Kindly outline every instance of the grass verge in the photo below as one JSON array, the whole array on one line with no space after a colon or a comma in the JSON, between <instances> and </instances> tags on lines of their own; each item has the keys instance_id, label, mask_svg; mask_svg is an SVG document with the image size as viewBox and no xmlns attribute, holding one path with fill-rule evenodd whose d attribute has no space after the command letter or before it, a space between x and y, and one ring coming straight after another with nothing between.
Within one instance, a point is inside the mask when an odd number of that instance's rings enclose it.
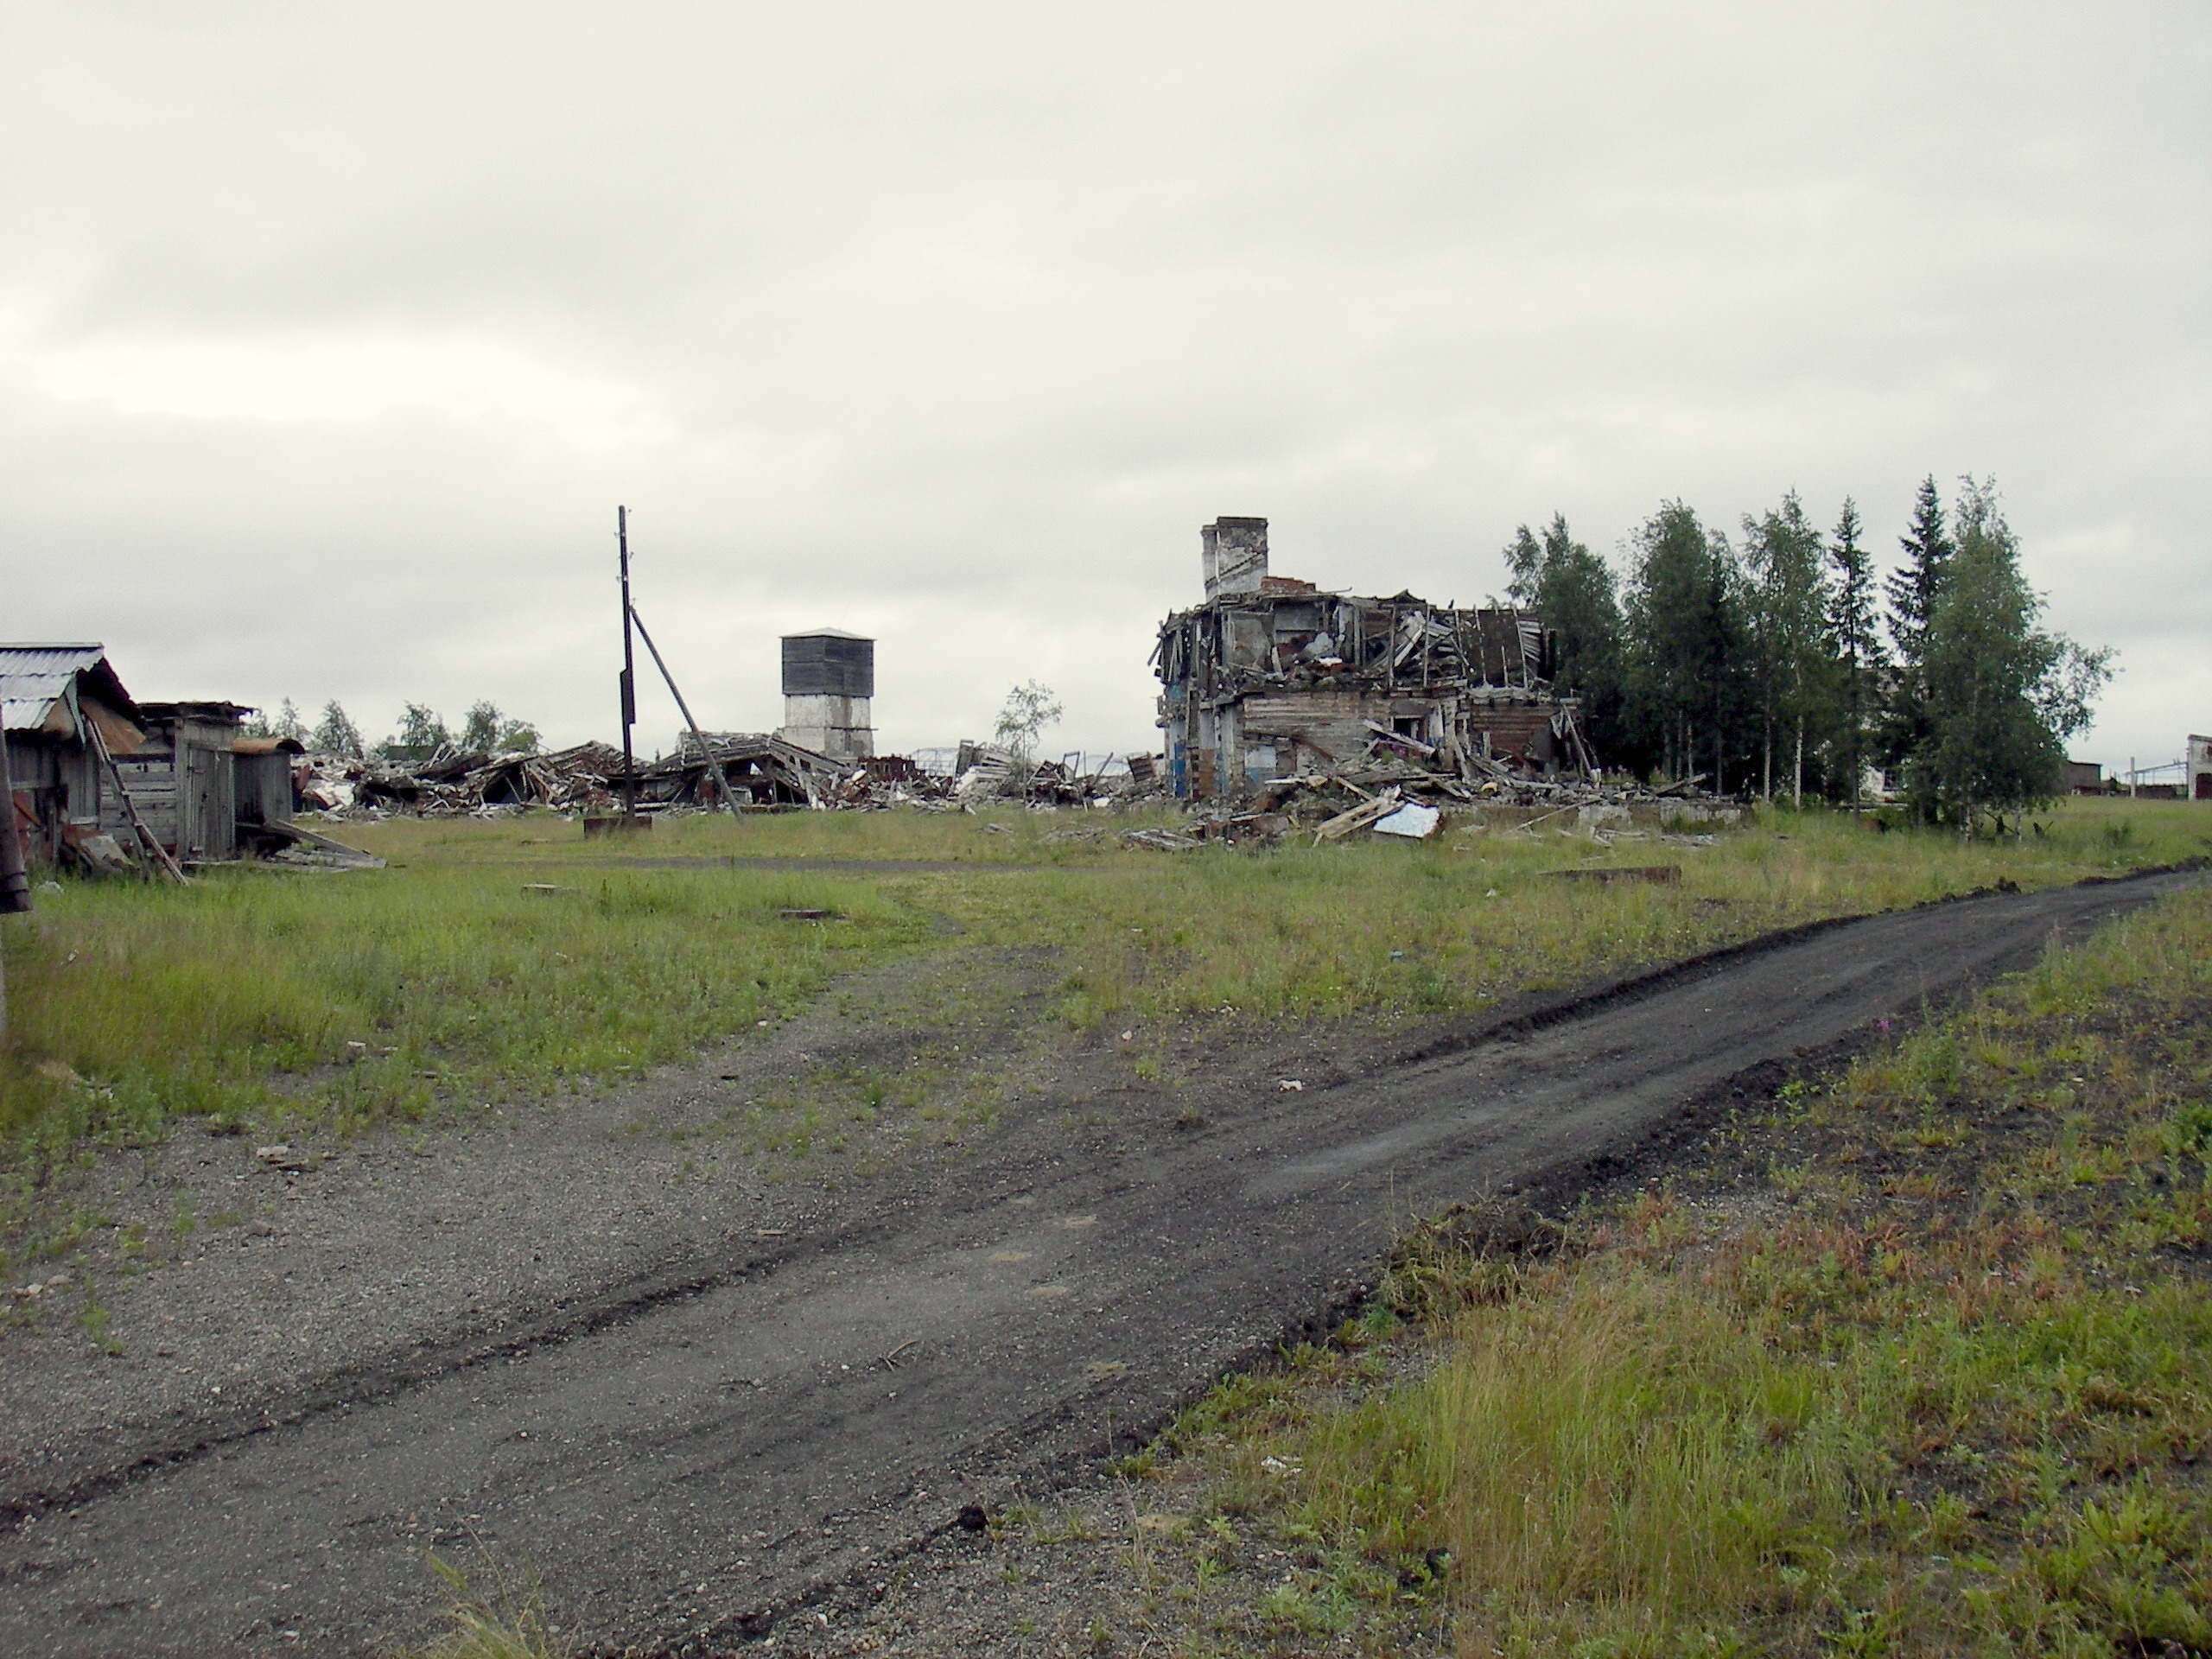
<instances>
[{"instance_id":1,"label":"grass verge","mask_svg":"<svg viewBox=\"0 0 2212 1659\"><path fill-rule=\"evenodd\" d=\"M649 855L695 861L639 868L642 843L589 842L556 817L361 826L393 868L337 876L222 870L185 889L70 883L4 926L12 1037L0 1060L0 1162L21 1193L92 1137L143 1138L178 1116L276 1128L289 1116L346 1128L459 1103L540 1098L570 1083L613 1079L795 1010L837 975L957 933L966 947L1057 951L1066 967L1044 1019L1078 1033L1113 1023L1344 1018L1415 1020L1677 957L1797 921L1890 907L2009 881L2037 886L2202 855L2212 821L2190 807L2083 802L2057 811L2020 842L1963 843L1948 836L1876 832L1849 815L1767 813L1753 826L1713 839L1624 839L1608 848L1567 835L1458 829L1433 842L1159 854L1122 850L1096 814L798 814L673 822ZM1681 867L1678 881L1609 886L1553 879L1560 870L1663 861ZM806 867L803 858L925 861L975 868L867 872ZM794 860L789 870L731 867L728 858L757 854ZM791 921L787 910L830 911L831 922Z\"/></svg>"},{"instance_id":2,"label":"grass verge","mask_svg":"<svg viewBox=\"0 0 2212 1659\"><path fill-rule=\"evenodd\" d=\"M73 882L6 931L14 1044L0 1066L0 1131L29 1174L88 1133L126 1140L157 1132L167 1118L195 1115L217 1126L308 1116L340 1128L379 1119L422 1116L440 1100L496 1101L646 1066L800 1007L842 968L908 947L929 934L928 920L879 885L799 872L609 870L541 885L474 867L429 865L403 872L309 878L249 870L213 873L186 889ZM791 909L831 912L828 923L787 919Z\"/></svg>"},{"instance_id":3,"label":"grass verge","mask_svg":"<svg viewBox=\"0 0 2212 1659\"><path fill-rule=\"evenodd\" d=\"M1144 1504L1175 1512L1142 1547L1152 1630L1181 1630L1187 1652L1452 1651L1471 1655L2212 1654L2212 896L2193 893L2136 917L1815 1090L1795 1089L1675 1181L1535 1230L1473 1214L1447 1219L1406 1249L1373 1314L1275 1375L1226 1384L1130 1469Z\"/></svg>"}]
</instances>

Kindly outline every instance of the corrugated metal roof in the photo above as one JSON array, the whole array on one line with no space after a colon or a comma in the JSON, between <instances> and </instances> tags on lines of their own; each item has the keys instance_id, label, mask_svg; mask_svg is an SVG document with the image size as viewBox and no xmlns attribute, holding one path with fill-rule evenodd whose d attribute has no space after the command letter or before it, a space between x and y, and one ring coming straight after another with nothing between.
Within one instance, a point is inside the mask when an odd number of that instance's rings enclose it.
<instances>
[{"instance_id":1,"label":"corrugated metal roof","mask_svg":"<svg viewBox=\"0 0 2212 1659\"><path fill-rule=\"evenodd\" d=\"M46 724L55 700L62 696L74 677L98 670L100 682L113 682L112 670L106 670L104 646L97 643L0 644L0 721L9 731L37 730Z\"/></svg>"},{"instance_id":2,"label":"corrugated metal roof","mask_svg":"<svg viewBox=\"0 0 2212 1659\"><path fill-rule=\"evenodd\" d=\"M94 666L105 658L105 646L98 642L86 643L0 643L0 677L25 673L74 673Z\"/></svg>"}]
</instances>

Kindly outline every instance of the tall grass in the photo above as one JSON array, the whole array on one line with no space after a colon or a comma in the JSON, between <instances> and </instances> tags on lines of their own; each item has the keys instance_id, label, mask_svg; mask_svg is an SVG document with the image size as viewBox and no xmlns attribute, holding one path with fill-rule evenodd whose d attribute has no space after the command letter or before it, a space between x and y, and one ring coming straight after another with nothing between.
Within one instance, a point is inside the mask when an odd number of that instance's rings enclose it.
<instances>
[{"instance_id":1,"label":"tall grass","mask_svg":"<svg viewBox=\"0 0 2212 1659\"><path fill-rule=\"evenodd\" d=\"M1855 1070L1806 1108L1801 1132L1827 1149L1788 1176L1757 1221L1652 1195L1584 1222L1568 1254L1548 1263L1447 1265L1435 1363L1350 1405L1293 1385L1196 1414L1185 1433L1226 1424L1243 1465L1268 1452L1299 1468L1293 1532L1372 1560L1448 1559L1467 1654L1906 1653L2212 1651L2212 1494L2194 1471L2212 1449L2212 1300L2186 1262L2211 1243L2212 897L2171 900ZM1872 1190L1858 1170L1877 1147L1906 1166Z\"/></svg>"},{"instance_id":2,"label":"tall grass","mask_svg":"<svg viewBox=\"0 0 2212 1659\"><path fill-rule=\"evenodd\" d=\"M2010 883L2031 888L2204 855L2212 849L2212 811L2087 802L2049 814L2044 832L2012 841L1964 842L1949 832L1874 830L1851 815L1772 810L1703 846L1681 838L1623 839L1606 850L1573 835L1454 830L1430 842L1408 846L1376 840L1317 849L1297 843L1258 852L1217 849L1141 864L1122 859L1093 870L1044 872L995 897L1001 912L1048 907L1078 964L1065 984L1065 1014L1080 1027L1136 1015L1191 1015L1228 1008L1267 1016L1428 1015L1478 1007L1519 989L1553 988L1815 919L1891 909ZM1657 863L1680 867L1679 882L1600 884L1559 880L1561 870Z\"/></svg>"},{"instance_id":3,"label":"tall grass","mask_svg":"<svg viewBox=\"0 0 2212 1659\"><path fill-rule=\"evenodd\" d=\"M388 821L346 831L393 860L386 870L315 878L251 870L211 873L188 889L73 883L4 927L12 1033L0 1064L0 1144L54 1148L92 1129L142 1135L178 1113L231 1119L308 1112L342 1123L547 1088L663 1060L799 1005L839 970L932 940L1058 952L1066 967L1054 1017L1081 1030L1110 1020L1430 1016L1668 958L1790 922L1904 904L2009 880L2027 887L2203 852L2212 814L2093 804L2053 814L2044 832L2001 844L1872 830L1844 815L1770 813L1707 845L1646 838L1605 849L1574 836L1455 829L1435 842L1160 854L1122 848L1122 820L1104 813L803 813L674 820L637 839L584 842L579 827L548 816L497 821ZM1602 886L1552 879L1563 868L1656 861L1681 865L1678 884ZM807 866L805 858L960 864L954 871L840 872ZM845 919L824 926L783 920L781 908L831 908ZM792 860L790 869L733 868L720 860L760 853ZM699 860L671 869L640 867L656 857Z\"/></svg>"},{"instance_id":4,"label":"tall grass","mask_svg":"<svg viewBox=\"0 0 2212 1659\"><path fill-rule=\"evenodd\" d=\"M838 968L921 938L927 924L877 885L827 875L748 871L596 871L536 891L514 871L434 864L407 871L308 878L245 871L209 874L188 889L71 883L8 930L12 1050L0 1077L0 1131L49 1142L94 1128L144 1133L170 1115L313 1114L343 1122L423 1111L436 1096L483 1098L663 1060L804 1003ZM841 919L821 924L784 919L785 908L830 909Z\"/></svg>"},{"instance_id":5,"label":"tall grass","mask_svg":"<svg viewBox=\"0 0 2212 1659\"><path fill-rule=\"evenodd\" d=\"M644 834L584 838L581 825L550 812L532 812L499 820L416 818L398 816L378 821L346 821L322 826L334 837L390 858L504 861L518 858L614 865L653 858L767 858L893 861L967 864L1045 864L1093 861L1115 847L1121 831L1136 825L1173 821L1180 816L1166 807L1128 812L1032 810L1015 804L995 804L970 810L899 808L865 812L784 811L729 815L700 814L657 820Z\"/></svg>"}]
</instances>

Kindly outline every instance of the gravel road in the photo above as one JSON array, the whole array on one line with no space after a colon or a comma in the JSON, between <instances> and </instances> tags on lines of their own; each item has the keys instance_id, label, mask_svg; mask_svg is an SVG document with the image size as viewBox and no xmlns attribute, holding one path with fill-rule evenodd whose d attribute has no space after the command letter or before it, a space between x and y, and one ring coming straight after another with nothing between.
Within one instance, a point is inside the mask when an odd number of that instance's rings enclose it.
<instances>
[{"instance_id":1,"label":"gravel road","mask_svg":"<svg viewBox=\"0 0 2212 1659\"><path fill-rule=\"evenodd\" d=\"M1329 1321L1371 1274L1401 1217L1508 1186L1558 1196L1629 1171L1740 1090L1864 1039L1872 1027L2031 961L2054 932L2076 933L2201 879L2162 875L2033 893L1990 895L1802 931L1611 988L1361 1050L1338 1033L1189 1060L1167 1084L1145 1084L1112 1052L1023 1071L1029 1089L980 1141L868 1181L760 1183L743 1166L709 1182L686 1179L667 1125L819 1058L806 1043L906 1052L927 1024L865 1018L843 1037L804 1024L568 1110L487 1125L450 1144L353 1149L283 1178L251 1167L251 1148L193 1137L133 1178L150 1192L237 1192L241 1220L106 1294L122 1354L102 1360L58 1322L10 1332L0 1350L0 1504L13 1524L0 1540L0 1650L20 1656L366 1652L423 1636L432 1605L423 1554L534 1569L561 1630L587 1646L715 1654L799 1628L789 1616L817 1596L866 1593L916 1541L1128 1444L1224 1370Z\"/></svg>"}]
</instances>

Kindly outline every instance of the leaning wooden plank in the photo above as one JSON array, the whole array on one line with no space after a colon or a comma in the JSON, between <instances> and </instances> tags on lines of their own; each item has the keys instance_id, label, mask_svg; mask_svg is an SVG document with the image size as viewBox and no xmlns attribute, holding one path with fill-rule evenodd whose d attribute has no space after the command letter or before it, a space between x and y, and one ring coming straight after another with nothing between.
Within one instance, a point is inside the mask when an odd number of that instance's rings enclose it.
<instances>
[{"instance_id":1,"label":"leaning wooden plank","mask_svg":"<svg viewBox=\"0 0 2212 1659\"><path fill-rule=\"evenodd\" d=\"M114 784L139 843L151 859L180 885L188 884L189 880L176 860L156 838L139 814L96 721L84 721L84 731L98 759L104 764Z\"/></svg>"},{"instance_id":2,"label":"leaning wooden plank","mask_svg":"<svg viewBox=\"0 0 2212 1659\"><path fill-rule=\"evenodd\" d=\"M1325 842L1339 840L1363 827L1389 815L1399 804L1400 792L1394 785L1376 796L1324 823L1316 828L1314 846Z\"/></svg>"}]
</instances>

